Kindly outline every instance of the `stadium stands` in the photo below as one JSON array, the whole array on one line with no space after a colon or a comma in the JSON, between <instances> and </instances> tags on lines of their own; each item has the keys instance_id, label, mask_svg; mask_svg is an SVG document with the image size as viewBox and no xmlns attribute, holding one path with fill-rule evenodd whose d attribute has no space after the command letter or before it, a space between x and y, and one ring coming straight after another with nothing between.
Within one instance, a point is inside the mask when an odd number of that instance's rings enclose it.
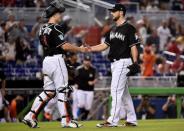
<instances>
[{"instance_id":1,"label":"stadium stands","mask_svg":"<svg viewBox=\"0 0 184 131\"><path fill-rule=\"evenodd\" d=\"M184 70L184 16L184 3L173 0L165 0L169 2L154 0L155 1L145 0L144 1L138 0L117 0L117 2L124 2L128 9L127 15L127 19L130 23L136 25L138 33L144 42L141 46L141 52L140 61L142 68L142 72L136 76L130 78L129 82L132 87L147 87L151 85L151 87L168 87L170 88L177 87L177 75L182 73ZM11 91L15 93L20 93L18 88L27 88L29 90L32 88L38 88L42 86L41 75L41 63L43 56L43 51L41 47L37 36L39 27L43 24L44 20L41 17L45 6L46 7L50 0L38 0L42 2L40 3L36 0L0 0L0 12L2 13L0 17L0 60L3 61L4 69L8 83L7 88L17 88ZM80 0L81 4L74 0L64 0L64 3L67 8L66 13L71 16L72 20L71 22L72 30L67 39L78 44L85 43L89 45L95 45L100 43L102 37L101 32L104 24L109 13L107 9L112 6L115 2L114 0ZM106 55L102 53L92 53L92 62L99 72L100 80L96 86L100 91L110 85L109 81L110 71L110 63ZM144 65L142 62L142 57L146 48L149 48L156 58L152 67L154 72L152 76L146 76L142 77ZM164 36L159 34L158 28L164 26L161 24L163 20L168 24L167 27L169 31L168 40L160 47L160 40L156 45L157 38L159 39ZM162 118L164 117L160 107L167 100L160 98L158 99L152 99L152 102L155 103L158 107L156 118ZM83 60L84 54L78 54L79 61ZM134 101L137 105L140 100L136 99ZM35 91L26 93L29 94L33 95ZM155 30L155 36L150 37ZM148 38L152 39L147 42ZM110 27L113 25L110 22ZM21 54L18 57L17 54Z\"/></svg>"}]
</instances>

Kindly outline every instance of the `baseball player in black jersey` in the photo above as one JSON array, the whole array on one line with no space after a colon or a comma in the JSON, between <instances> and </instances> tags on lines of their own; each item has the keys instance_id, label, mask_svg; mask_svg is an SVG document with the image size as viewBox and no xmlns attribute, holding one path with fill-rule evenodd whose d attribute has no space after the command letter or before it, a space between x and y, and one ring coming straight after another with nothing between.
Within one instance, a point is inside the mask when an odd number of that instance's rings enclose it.
<instances>
[{"instance_id":1,"label":"baseball player in black jersey","mask_svg":"<svg viewBox=\"0 0 184 131\"><path fill-rule=\"evenodd\" d=\"M92 66L91 61L90 55L89 57L88 55L84 57L83 64L77 68L76 75L76 83L78 87L77 93L77 97L79 110L80 113L79 114L81 120L86 120L91 109L93 103L94 93L94 86L97 80L97 74L96 69Z\"/></svg>"},{"instance_id":2,"label":"baseball player in black jersey","mask_svg":"<svg viewBox=\"0 0 184 131\"><path fill-rule=\"evenodd\" d=\"M111 12L112 17L116 24L116 26L112 28L108 36L106 36L104 43L98 44L100 45L90 47L89 50L93 52L97 51L101 51L107 49L109 46L110 50L108 56L111 62L112 79L111 83L111 87L112 105L110 116L107 121L103 123L97 124L97 127L114 127L118 126L118 123L120 119L120 111L123 105L126 112L126 121L125 126L131 125L129 126L136 126L137 124L137 120L133 104L132 99L128 90L127 80L127 76L132 75L133 75L139 72L140 68L138 64L137 65L138 56L138 52L137 47L136 45L140 43L138 38L136 34L136 29L130 24L125 20L126 8L121 4L115 4L115 6L111 9L109 9Z\"/></svg>"},{"instance_id":3,"label":"baseball player in black jersey","mask_svg":"<svg viewBox=\"0 0 184 131\"><path fill-rule=\"evenodd\" d=\"M68 74L66 66L64 60L63 55L65 51L82 52L84 52L86 48L82 47L79 47L75 46L64 40L64 35L62 26L57 25L61 21L62 15L62 14L65 10L64 6L58 1L54 0L56 1L52 1L45 11L45 17L48 18L48 22L45 24L40 28L39 37L41 44L43 45L45 57L43 61L43 66L42 71L44 75L44 85L43 87L44 91L39 94L36 98L29 113L25 116L23 120L24 124L25 124L32 128L38 128L36 119L39 113L49 100L56 96L58 99L57 105L62 119L61 126L63 127L76 128L82 126L73 120L71 114L68 110L69 107L70 109L70 105L67 98L67 93L68 93L70 89L68 85Z\"/></svg>"}]
</instances>

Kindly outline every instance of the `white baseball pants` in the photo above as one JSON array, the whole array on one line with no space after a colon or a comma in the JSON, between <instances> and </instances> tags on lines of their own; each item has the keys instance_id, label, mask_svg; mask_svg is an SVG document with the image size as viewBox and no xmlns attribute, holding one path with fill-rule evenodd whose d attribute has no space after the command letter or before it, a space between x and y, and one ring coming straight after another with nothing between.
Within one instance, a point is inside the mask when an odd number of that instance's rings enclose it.
<instances>
[{"instance_id":1,"label":"white baseball pants","mask_svg":"<svg viewBox=\"0 0 184 131\"><path fill-rule=\"evenodd\" d=\"M78 89L77 92L78 106L80 108L85 108L86 110L90 110L92 106L94 97L94 91L86 91Z\"/></svg>"},{"instance_id":2,"label":"white baseball pants","mask_svg":"<svg viewBox=\"0 0 184 131\"><path fill-rule=\"evenodd\" d=\"M125 121L137 124L137 120L134 107L133 104L132 99L129 92L127 82L127 78L126 74L127 74L129 70L127 67L128 66L132 64L132 60L130 59L121 59L111 63L112 78L111 85L111 92L112 100L110 116L107 121L113 124L114 125L118 125L118 123L121 118L120 119L121 114L120 112L123 106L124 110L126 113L127 120Z\"/></svg>"}]
</instances>

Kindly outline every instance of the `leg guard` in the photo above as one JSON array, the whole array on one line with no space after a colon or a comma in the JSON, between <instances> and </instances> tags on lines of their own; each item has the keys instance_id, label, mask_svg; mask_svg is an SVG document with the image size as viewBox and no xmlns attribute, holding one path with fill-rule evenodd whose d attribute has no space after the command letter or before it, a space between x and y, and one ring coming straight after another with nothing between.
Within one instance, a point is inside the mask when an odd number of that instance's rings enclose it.
<instances>
[{"instance_id":1,"label":"leg guard","mask_svg":"<svg viewBox=\"0 0 184 131\"><path fill-rule=\"evenodd\" d=\"M72 112L72 108L69 100L68 99L68 93L67 89L65 88L67 90L62 89L63 90L59 91L58 96L58 109L60 113L62 121L61 122L62 125L67 125L67 123L69 123L73 118Z\"/></svg>"},{"instance_id":2,"label":"leg guard","mask_svg":"<svg viewBox=\"0 0 184 131\"><path fill-rule=\"evenodd\" d=\"M51 99L56 95L56 91L54 90L45 90L41 93L40 94L40 95L36 97L36 98L32 106L30 113L27 115L31 115L31 118L36 119L38 115L40 112L50 99Z\"/></svg>"}]
</instances>

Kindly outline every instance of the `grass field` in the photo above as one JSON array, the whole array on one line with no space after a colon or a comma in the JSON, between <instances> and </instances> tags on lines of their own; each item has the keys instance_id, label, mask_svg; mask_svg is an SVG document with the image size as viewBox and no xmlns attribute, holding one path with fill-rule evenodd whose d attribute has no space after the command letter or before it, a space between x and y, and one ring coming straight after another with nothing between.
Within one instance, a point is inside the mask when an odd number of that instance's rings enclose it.
<instances>
[{"instance_id":1,"label":"grass field","mask_svg":"<svg viewBox=\"0 0 184 131\"><path fill-rule=\"evenodd\" d=\"M98 128L96 127L96 123L102 122L100 121L91 121L81 122L84 126L80 128L76 129L66 128L61 128L59 122L39 122L39 124L40 128L32 129L28 127L21 123L0 123L0 131L34 131L32 130L41 131L69 131L73 130L78 131L184 131L184 119L175 119L171 120L144 120L138 121L139 125L138 127L125 127L107 128Z\"/></svg>"}]
</instances>

